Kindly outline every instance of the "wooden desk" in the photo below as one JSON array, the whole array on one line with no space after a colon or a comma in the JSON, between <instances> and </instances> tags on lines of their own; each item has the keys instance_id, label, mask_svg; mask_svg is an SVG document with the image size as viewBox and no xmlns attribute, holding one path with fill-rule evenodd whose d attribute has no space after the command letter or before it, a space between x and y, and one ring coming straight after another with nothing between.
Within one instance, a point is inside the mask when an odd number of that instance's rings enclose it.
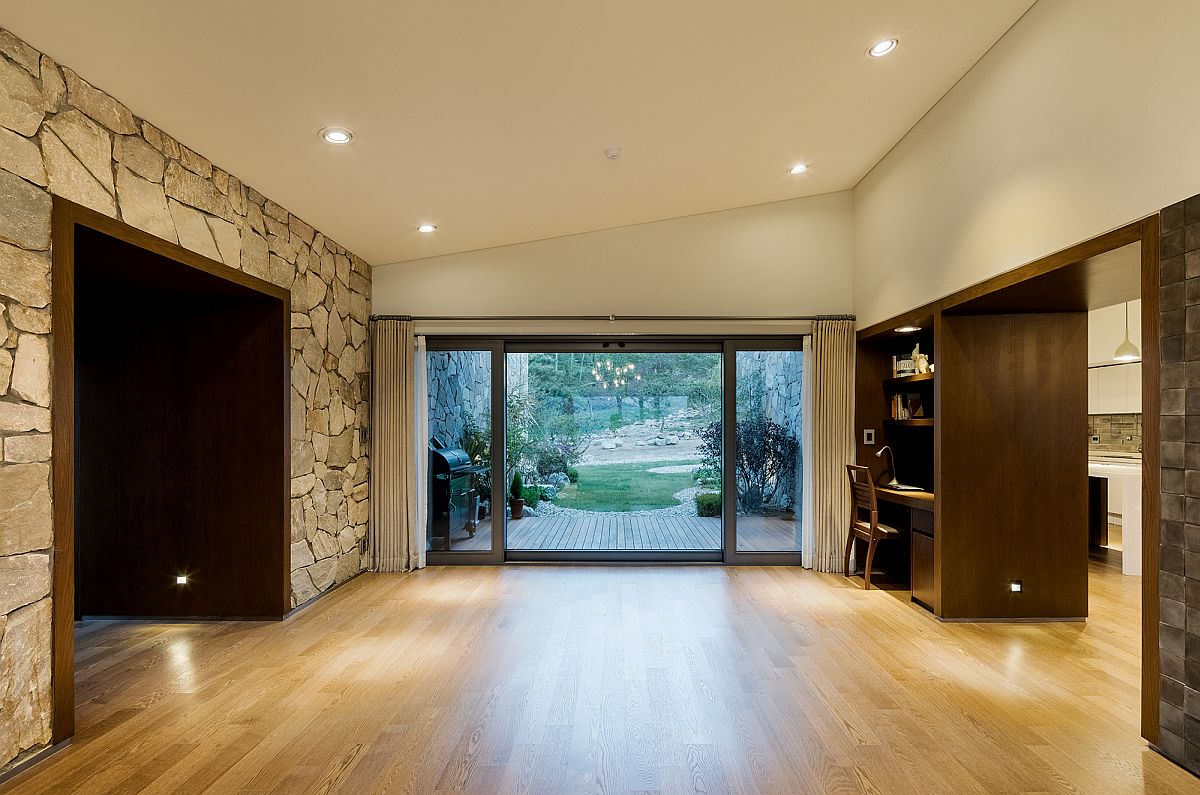
<instances>
[{"instance_id":1,"label":"wooden desk","mask_svg":"<svg viewBox=\"0 0 1200 795\"><path fill-rule=\"evenodd\" d=\"M895 490L876 486L877 500L900 507L905 510L895 512L888 523L908 532L910 543L910 584L912 600L934 612L936 591L934 576L934 516L935 494L925 491Z\"/></svg>"},{"instance_id":2,"label":"wooden desk","mask_svg":"<svg viewBox=\"0 0 1200 795\"><path fill-rule=\"evenodd\" d=\"M890 489L882 486L876 486L877 499L918 509L932 511L935 497L933 493L925 491L899 490Z\"/></svg>"}]
</instances>

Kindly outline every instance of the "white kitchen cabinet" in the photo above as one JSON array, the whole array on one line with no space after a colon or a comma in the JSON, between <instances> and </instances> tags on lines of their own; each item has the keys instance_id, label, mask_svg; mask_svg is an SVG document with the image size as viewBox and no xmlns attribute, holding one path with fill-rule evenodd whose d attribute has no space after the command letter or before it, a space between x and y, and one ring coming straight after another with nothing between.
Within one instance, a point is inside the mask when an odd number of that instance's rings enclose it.
<instances>
[{"instance_id":1,"label":"white kitchen cabinet","mask_svg":"<svg viewBox=\"0 0 1200 795\"><path fill-rule=\"evenodd\" d=\"M1088 414L1124 414L1141 413L1141 362L1121 365L1113 365L1088 369Z\"/></svg>"},{"instance_id":2,"label":"white kitchen cabinet","mask_svg":"<svg viewBox=\"0 0 1200 795\"><path fill-rule=\"evenodd\" d=\"M1141 370L1142 366L1140 362L1137 362L1122 366L1126 371L1126 413L1140 413L1142 409Z\"/></svg>"},{"instance_id":3,"label":"white kitchen cabinet","mask_svg":"<svg viewBox=\"0 0 1200 795\"><path fill-rule=\"evenodd\" d=\"M1097 414L1113 414L1124 413L1126 400L1126 375L1124 366L1110 366L1095 369L1098 375L1097 404Z\"/></svg>"},{"instance_id":4,"label":"white kitchen cabinet","mask_svg":"<svg viewBox=\"0 0 1200 795\"><path fill-rule=\"evenodd\" d=\"M1089 459L1088 476L1107 479L1109 499L1109 513L1121 513L1122 537L1122 570L1125 575L1138 575L1142 573L1141 537L1142 533L1141 472L1141 461L1104 460L1092 455Z\"/></svg>"}]
</instances>

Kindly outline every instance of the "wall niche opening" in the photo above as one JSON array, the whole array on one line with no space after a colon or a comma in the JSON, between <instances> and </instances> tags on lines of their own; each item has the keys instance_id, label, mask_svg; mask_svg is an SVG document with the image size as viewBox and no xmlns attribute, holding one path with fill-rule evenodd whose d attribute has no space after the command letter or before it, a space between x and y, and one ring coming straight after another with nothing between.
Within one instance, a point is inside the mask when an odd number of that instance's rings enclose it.
<instances>
[{"instance_id":1,"label":"wall niche opening","mask_svg":"<svg viewBox=\"0 0 1200 795\"><path fill-rule=\"evenodd\" d=\"M73 359L74 617L218 618L280 618L289 610L289 303L287 291L109 220L95 218L74 207L72 216L89 218L89 224L73 223Z\"/></svg>"}]
</instances>

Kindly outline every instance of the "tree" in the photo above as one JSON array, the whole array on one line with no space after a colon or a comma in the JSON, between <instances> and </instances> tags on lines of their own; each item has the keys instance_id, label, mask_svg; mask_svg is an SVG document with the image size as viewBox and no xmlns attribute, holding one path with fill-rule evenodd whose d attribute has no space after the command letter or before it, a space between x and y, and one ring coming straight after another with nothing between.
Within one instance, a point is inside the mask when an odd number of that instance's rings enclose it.
<instances>
[{"instance_id":1,"label":"tree","mask_svg":"<svg viewBox=\"0 0 1200 795\"><path fill-rule=\"evenodd\" d=\"M734 458L735 480L738 494L737 507L741 513L760 512L764 507L781 504L775 500L781 496L783 507L792 507L799 442L784 427L761 412L736 421L736 450ZM722 422L716 421L707 426L702 433L701 451L706 466L720 467L723 448Z\"/></svg>"}]
</instances>

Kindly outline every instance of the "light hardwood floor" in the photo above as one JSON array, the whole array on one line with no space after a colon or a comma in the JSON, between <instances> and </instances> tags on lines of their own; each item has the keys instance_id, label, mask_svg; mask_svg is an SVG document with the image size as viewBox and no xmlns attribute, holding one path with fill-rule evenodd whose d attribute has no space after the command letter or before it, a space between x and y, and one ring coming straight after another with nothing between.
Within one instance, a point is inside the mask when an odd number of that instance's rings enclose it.
<instances>
[{"instance_id":1,"label":"light hardwood floor","mask_svg":"<svg viewBox=\"0 0 1200 795\"><path fill-rule=\"evenodd\" d=\"M905 600L904 592L862 591L857 582L786 567L437 567L409 575L363 575L286 622L193 624L89 623L79 629L79 732L72 746L0 788L7 792L402 792L406 793L707 792L726 793L1197 792L1197 780L1146 748L1138 734L1138 581L1093 563L1091 618L1086 624L941 624Z\"/></svg>"}]
</instances>

